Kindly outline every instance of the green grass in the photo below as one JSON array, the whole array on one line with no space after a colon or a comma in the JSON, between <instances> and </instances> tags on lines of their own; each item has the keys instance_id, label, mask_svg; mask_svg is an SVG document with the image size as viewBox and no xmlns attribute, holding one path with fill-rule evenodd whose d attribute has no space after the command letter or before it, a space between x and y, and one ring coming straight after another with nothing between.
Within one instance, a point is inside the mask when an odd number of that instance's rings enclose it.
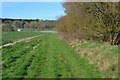
<instances>
[{"instance_id":1,"label":"green grass","mask_svg":"<svg viewBox=\"0 0 120 80\"><path fill-rule=\"evenodd\" d=\"M118 50L118 45L111 45L107 43L98 41L94 42L96 41L85 40L75 43L73 43L72 46L74 46L76 50L78 50L80 55L84 56L82 57L88 59L90 63L95 64L101 73L103 77L118 77L118 55L119 57Z\"/></svg>"},{"instance_id":2,"label":"green grass","mask_svg":"<svg viewBox=\"0 0 120 80\"><path fill-rule=\"evenodd\" d=\"M49 27L47 28L43 28L45 29L39 28L35 29L37 28L21 28L21 31L27 31L25 32L30 31L54 31L55 29L56 28Z\"/></svg>"},{"instance_id":3,"label":"green grass","mask_svg":"<svg viewBox=\"0 0 120 80\"><path fill-rule=\"evenodd\" d=\"M83 58L81 58L77 52L70 46L63 41L59 39L57 34L46 34L48 35L38 37L31 40L32 41L24 42L16 43L16 44L11 46L7 46L2 48L3 52L2 54L3 58L2 57L3 63L3 78L100 78L101 76L100 72L96 69L95 65L89 64L87 60Z\"/></svg>"},{"instance_id":4,"label":"green grass","mask_svg":"<svg viewBox=\"0 0 120 80\"><path fill-rule=\"evenodd\" d=\"M36 32L2 32L2 45L9 43L11 43L18 40L23 38L30 37L38 35L44 34L46 33Z\"/></svg>"},{"instance_id":5,"label":"green grass","mask_svg":"<svg viewBox=\"0 0 120 80\"><path fill-rule=\"evenodd\" d=\"M46 31L55 31L55 28L50 27L48 28L43 29Z\"/></svg>"}]
</instances>

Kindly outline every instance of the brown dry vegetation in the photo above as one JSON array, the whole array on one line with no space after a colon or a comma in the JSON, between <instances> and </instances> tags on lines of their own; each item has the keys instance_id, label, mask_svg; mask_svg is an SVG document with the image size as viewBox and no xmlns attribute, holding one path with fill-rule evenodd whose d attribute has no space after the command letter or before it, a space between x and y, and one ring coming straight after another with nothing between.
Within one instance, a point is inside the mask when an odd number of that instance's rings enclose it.
<instances>
[{"instance_id":1,"label":"brown dry vegetation","mask_svg":"<svg viewBox=\"0 0 120 80\"><path fill-rule=\"evenodd\" d=\"M120 2L88 2L90 3L84 2L66 2L62 4L65 9L65 13L68 15L60 17L57 23L57 29L59 33L60 33L62 38L67 41L74 41L76 39L92 39L92 40L108 42L108 43L112 45L116 44L115 45L120 43Z\"/></svg>"},{"instance_id":2,"label":"brown dry vegetation","mask_svg":"<svg viewBox=\"0 0 120 80\"><path fill-rule=\"evenodd\" d=\"M64 1L63 6L65 9L65 13L68 15L60 17L57 23L57 27L58 33L59 33L61 38L63 39L75 49L75 50L79 52L82 57L87 59L88 60L90 64L94 64L99 70L105 79L106 78L111 78L118 77L118 55L119 57L118 50L118 46L120 43L120 2L88 2L90 3L84 2L65 2Z\"/></svg>"},{"instance_id":3,"label":"brown dry vegetation","mask_svg":"<svg viewBox=\"0 0 120 80\"><path fill-rule=\"evenodd\" d=\"M114 46L109 45L106 43L102 43L98 44L97 42L91 42L93 43L86 41L76 41L74 42L73 42L70 44L74 49L80 53L80 57L81 55L82 57L87 59L88 60L90 64L95 64L101 73L102 73L103 77L110 77L115 78L113 77L118 77L118 51L117 53L118 49L118 46L114 45Z\"/></svg>"}]
</instances>

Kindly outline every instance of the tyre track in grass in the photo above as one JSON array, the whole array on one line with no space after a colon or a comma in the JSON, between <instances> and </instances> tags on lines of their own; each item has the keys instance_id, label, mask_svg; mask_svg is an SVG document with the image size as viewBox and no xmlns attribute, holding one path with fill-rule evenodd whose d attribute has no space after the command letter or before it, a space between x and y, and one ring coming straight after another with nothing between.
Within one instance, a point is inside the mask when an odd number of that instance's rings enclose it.
<instances>
[{"instance_id":1,"label":"tyre track in grass","mask_svg":"<svg viewBox=\"0 0 120 80\"><path fill-rule=\"evenodd\" d=\"M31 51L25 55L23 55L23 57L20 57L23 58L23 63L17 68L17 72L15 72L13 73L13 76L16 75L15 77L17 76L18 77L24 78L26 75L28 75L27 70L28 70L28 68L29 68L32 62L35 57L36 54L33 54L36 53L37 49L38 46L40 46L40 44L36 44L36 45L33 44L34 46L33 45ZM41 39L40 42L36 42L36 40L38 40L39 41L38 39L34 40L36 43L40 43L41 42ZM36 48L34 48L35 46ZM21 60L20 58L19 60ZM23 71L21 71L22 69ZM19 63L19 61L18 62ZM36 46L37 46L37 47ZM34 50L33 50L34 49Z\"/></svg>"},{"instance_id":2,"label":"tyre track in grass","mask_svg":"<svg viewBox=\"0 0 120 80\"><path fill-rule=\"evenodd\" d=\"M30 42L32 43L28 42L20 42L22 43L18 43L14 46L15 45L11 46L3 47L3 52L2 50L3 54L2 57L3 55L2 59L3 61L7 61L8 60L9 62L9 59L15 58L14 61L18 58L22 57L20 56L26 53L32 49L32 46L33 48L36 44L36 42ZM14 51L15 54L13 54ZM22 49L21 47L22 45ZM30 44L31 44L31 45L30 46Z\"/></svg>"},{"instance_id":3,"label":"tyre track in grass","mask_svg":"<svg viewBox=\"0 0 120 80\"><path fill-rule=\"evenodd\" d=\"M41 39L43 40L39 42L35 42L38 44L34 44L34 48L28 53L24 55L17 59L16 66L12 67L12 69L14 69L13 73L5 75L5 77L20 78L99 78L101 76L99 72L96 69L94 65L90 65L87 60L81 58L78 53L74 50L73 50L71 46L67 45L64 41L60 40L56 34L48 34L50 35L41 36L36 38ZM7 68L8 72L11 70ZM21 64L17 64L18 63L20 62L21 60ZM33 39L32 41L34 42L35 40Z\"/></svg>"},{"instance_id":4,"label":"tyre track in grass","mask_svg":"<svg viewBox=\"0 0 120 80\"><path fill-rule=\"evenodd\" d=\"M62 58L64 57L62 57L60 52L59 51L60 47L57 47L58 46L59 46L55 41L51 41L53 40L47 42L52 42L48 44L50 44L50 47L48 51L50 55L51 53L52 59L53 60L49 63L51 63L51 67L53 67L53 72L52 70L53 74L52 72L53 76L54 74L53 78L66 78L71 76L71 73L69 71L71 70L65 65L68 65L64 63L65 59ZM50 77L52 76L47 76ZM56 47L56 43L57 45Z\"/></svg>"},{"instance_id":5,"label":"tyre track in grass","mask_svg":"<svg viewBox=\"0 0 120 80\"><path fill-rule=\"evenodd\" d=\"M46 36L42 39L45 41L45 44L41 46L45 46L39 49L43 51L40 51L38 54L40 59L40 55L41 57L40 62L39 59L36 60L36 63L39 63L40 66L36 66L34 70L34 74L35 73L33 77L40 78L87 78L100 77L100 76L99 72L95 71L94 72L95 68L95 66L94 68L91 64L90 66L87 61L83 59L81 59L79 55L69 46L62 41L58 39L55 38L57 37L52 37L55 35L50 35L52 36ZM30 75L33 76L31 75L32 73L32 69L28 71L31 71ZM34 64L31 66L34 66L35 62ZM43 54L41 55L39 54Z\"/></svg>"},{"instance_id":6,"label":"tyre track in grass","mask_svg":"<svg viewBox=\"0 0 120 80\"><path fill-rule=\"evenodd\" d=\"M28 66L31 64L28 62L32 62L32 60L35 54L33 54L35 50L33 52L32 49L37 45L36 42L40 42L38 41L40 40L36 41L38 40L36 39L32 41L27 43L23 43L25 44L21 46L24 47L26 47L26 45L29 47L26 48L22 48L18 50L21 50L16 53L16 50L15 52L12 52L16 54L11 54L10 57L7 62L9 64L4 64L3 62L3 65L9 65L5 68L3 68L4 73L3 71L3 78L5 76L9 77L7 76L11 77L13 74L13 77L16 77L16 74L18 76L23 74L24 75L26 74L25 71L22 72L24 73L20 72L22 73L19 72L21 68L21 70L26 70L28 68L23 66ZM14 60L13 62L10 62L9 59ZM18 43L15 45L20 44L22 43ZM22 77L23 77L23 76L19 76ZM8 69L9 67L9 71ZM27 64L24 64L25 63Z\"/></svg>"},{"instance_id":7,"label":"tyre track in grass","mask_svg":"<svg viewBox=\"0 0 120 80\"><path fill-rule=\"evenodd\" d=\"M54 69L54 71L56 72L52 73L56 75L53 77L58 78L75 78L86 77L90 78L91 77L99 77L99 75L96 75L91 72L95 72L90 68L94 68L94 67L85 64L81 62L81 60L84 61L86 64L86 61L82 59L80 59L79 55L77 55L77 54L74 50L70 49L72 48L67 46L69 45L64 45L65 43L61 41L61 43L57 42L57 39L53 38L52 37L50 42L50 37L47 42L49 42L49 43L51 46L49 48L48 54L51 54L54 58L53 62L54 61L53 65L55 66ZM84 69L84 66L88 67L89 66L89 68ZM81 65L82 63L82 67L80 67Z\"/></svg>"},{"instance_id":8,"label":"tyre track in grass","mask_svg":"<svg viewBox=\"0 0 120 80\"><path fill-rule=\"evenodd\" d=\"M23 43L17 43L17 45L9 46L3 47L2 50L2 54L3 52L2 57L3 55L2 59L3 61L7 58L11 56L13 52L18 52L18 48L19 49L21 50L21 46L24 45L24 47L28 46Z\"/></svg>"},{"instance_id":9,"label":"tyre track in grass","mask_svg":"<svg viewBox=\"0 0 120 80\"><path fill-rule=\"evenodd\" d=\"M14 51L11 51L11 53L8 52L5 52L3 51L3 53L4 55L3 55L3 58L5 58L5 59L3 59L3 77L5 75L8 76L9 73L12 73L16 68L18 68L18 66L16 67L16 61L21 58L22 56L25 55L26 53L29 53L31 50L30 49L33 49L29 47L28 48L21 48L21 45L20 48L18 48L17 50ZM14 48L12 45L10 49ZM22 47L25 47L26 46L25 44ZM5 50L6 48L4 48ZM7 56L6 54L8 54ZM4 57L5 55L6 57ZM20 66L21 64L19 64ZM28 44L27 45L28 46ZM8 69L9 68L9 70ZM17 44L16 44L17 45ZM8 46L7 46L8 47ZM18 64L17 64L18 65Z\"/></svg>"},{"instance_id":10,"label":"tyre track in grass","mask_svg":"<svg viewBox=\"0 0 120 80\"><path fill-rule=\"evenodd\" d=\"M27 71L28 75L25 76L25 78L41 78L42 76L43 73L44 75L44 69L43 69L45 64L46 64L47 57L45 56L47 55L46 52L46 46L47 46L49 45L45 43L47 42L42 41L41 44L40 48L39 46L36 52L33 54L36 54L35 57L32 62L30 66Z\"/></svg>"}]
</instances>

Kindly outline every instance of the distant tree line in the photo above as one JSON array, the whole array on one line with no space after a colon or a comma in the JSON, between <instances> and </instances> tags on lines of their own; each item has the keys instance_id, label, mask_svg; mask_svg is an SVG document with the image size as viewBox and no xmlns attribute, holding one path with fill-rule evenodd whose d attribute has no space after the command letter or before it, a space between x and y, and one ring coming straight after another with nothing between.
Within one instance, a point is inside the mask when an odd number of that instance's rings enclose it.
<instances>
[{"instance_id":1,"label":"distant tree line","mask_svg":"<svg viewBox=\"0 0 120 80\"><path fill-rule=\"evenodd\" d=\"M58 20L57 25L57 29L61 36L61 37L67 41L70 41L76 39L89 39L99 41L104 41L110 43L112 45L116 44L120 44L120 2L87 2L65 2L63 3L62 4L65 9L66 9L65 12L67 15L65 16L61 16Z\"/></svg>"},{"instance_id":2,"label":"distant tree line","mask_svg":"<svg viewBox=\"0 0 120 80\"><path fill-rule=\"evenodd\" d=\"M42 30L50 28L54 28L55 26L55 22L57 21L51 20L47 20L43 21L45 20L41 20L35 19L37 20L29 19L1 19L2 21L1 25L2 23L2 31L17 31L17 29L26 29L24 28L29 29L38 30Z\"/></svg>"}]
</instances>

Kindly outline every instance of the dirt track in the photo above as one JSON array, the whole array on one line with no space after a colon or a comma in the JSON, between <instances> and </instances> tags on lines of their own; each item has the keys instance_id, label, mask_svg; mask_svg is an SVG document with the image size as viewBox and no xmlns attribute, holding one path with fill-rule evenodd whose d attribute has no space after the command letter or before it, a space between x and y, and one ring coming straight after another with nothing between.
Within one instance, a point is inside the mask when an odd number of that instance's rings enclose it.
<instances>
[{"instance_id":1,"label":"dirt track","mask_svg":"<svg viewBox=\"0 0 120 80\"><path fill-rule=\"evenodd\" d=\"M13 45L19 42L28 40L39 36L43 36L41 35L36 35L38 36L34 36L21 39L12 43L4 44L6 45L0 46L0 48L1 48L5 46Z\"/></svg>"},{"instance_id":2,"label":"dirt track","mask_svg":"<svg viewBox=\"0 0 120 80\"><path fill-rule=\"evenodd\" d=\"M57 33L57 31L41 31L39 32L50 33Z\"/></svg>"},{"instance_id":3,"label":"dirt track","mask_svg":"<svg viewBox=\"0 0 120 80\"><path fill-rule=\"evenodd\" d=\"M28 40L39 36L41 36L43 35L38 35L38 36L34 36L21 39L12 43L4 44L6 45L0 46L0 48L1 48L5 46L7 46L15 44L19 42ZM39 32L48 33L57 33L57 31L41 31Z\"/></svg>"}]
</instances>

